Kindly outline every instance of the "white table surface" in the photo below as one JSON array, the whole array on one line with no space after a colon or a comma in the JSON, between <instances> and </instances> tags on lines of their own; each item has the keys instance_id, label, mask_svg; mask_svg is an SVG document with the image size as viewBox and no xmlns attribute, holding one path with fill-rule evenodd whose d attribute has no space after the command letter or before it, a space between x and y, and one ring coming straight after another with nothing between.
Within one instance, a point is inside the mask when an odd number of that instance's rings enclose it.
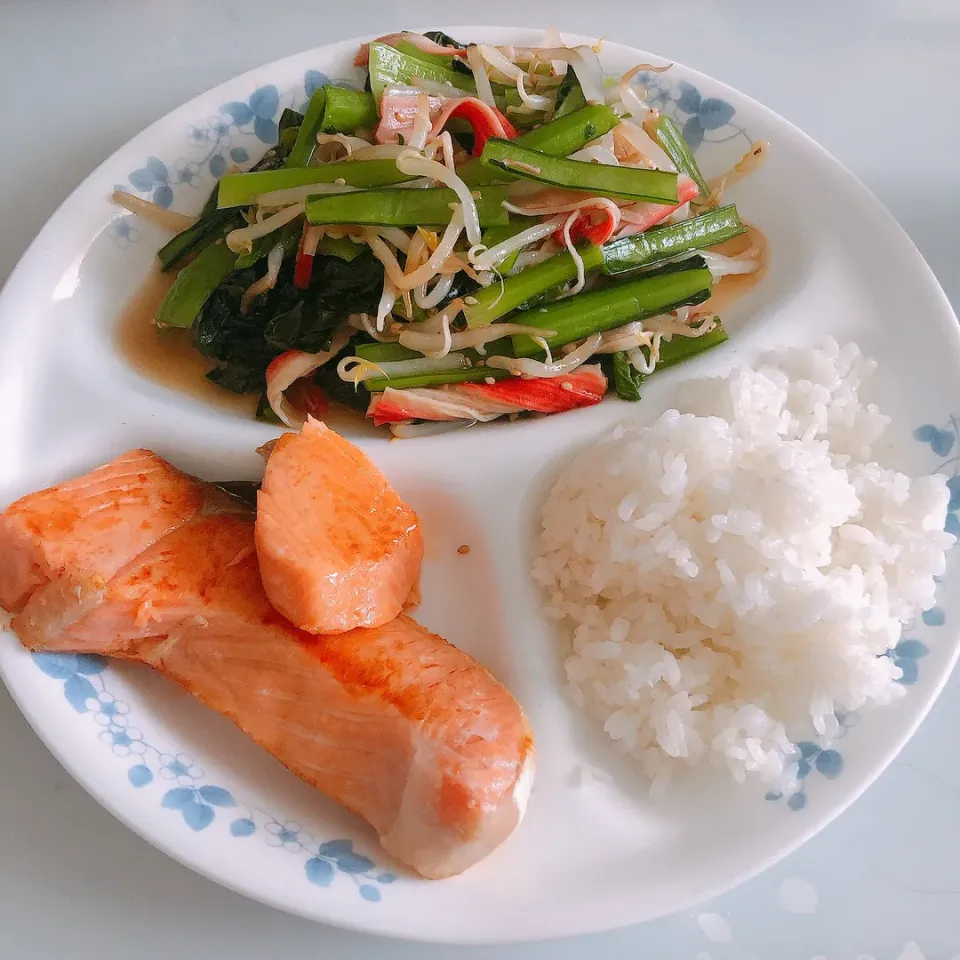
<instances>
[{"instance_id":1,"label":"white table surface","mask_svg":"<svg viewBox=\"0 0 960 960\"><path fill-rule=\"evenodd\" d=\"M0 115L7 147L0 168L0 283L53 209L94 166L147 124L197 93L254 66L315 45L371 31L466 22L550 25L627 42L692 65L751 94L800 126L855 172L898 217L937 273L955 307L960 307L960 192L957 185L960 149L960 0L581 0L388 3L363 0L0 0ZM77 786L35 737L5 692L0 692L0 959L141 960L355 958L359 960L574 958L681 960L956 960L960 949L960 674L901 757L850 812L778 867L710 904L656 923L586 939L513 948L443 948L385 941L325 928L252 903L195 875L126 830Z\"/></svg>"}]
</instances>

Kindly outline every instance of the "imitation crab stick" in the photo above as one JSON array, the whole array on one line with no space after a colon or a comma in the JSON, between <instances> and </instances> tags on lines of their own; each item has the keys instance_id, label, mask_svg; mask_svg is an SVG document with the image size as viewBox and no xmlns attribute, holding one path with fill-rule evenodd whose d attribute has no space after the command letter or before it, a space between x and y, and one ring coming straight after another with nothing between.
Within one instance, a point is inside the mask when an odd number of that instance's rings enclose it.
<instances>
[{"instance_id":1,"label":"imitation crab stick","mask_svg":"<svg viewBox=\"0 0 960 960\"><path fill-rule=\"evenodd\" d=\"M599 403L606 391L608 381L597 365L584 365L566 374L550 378L511 377L490 383L466 383L430 388L394 389L389 387L381 393L372 395L367 414L378 425L406 422L413 419L437 421L467 420L488 421L501 416L527 411L546 414L562 412Z\"/></svg>"},{"instance_id":2,"label":"imitation crab stick","mask_svg":"<svg viewBox=\"0 0 960 960\"><path fill-rule=\"evenodd\" d=\"M621 217L624 223L619 232L619 236L627 236L643 232L665 220L683 206L698 196L699 192L696 184L688 177L679 177L677 185L678 203L670 205L652 202L640 202L621 209Z\"/></svg>"},{"instance_id":3,"label":"imitation crab stick","mask_svg":"<svg viewBox=\"0 0 960 960\"><path fill-rule=\"evenodd\" d=\"M309 417L299 434L284 433L271 449L259 498L256 541L264 587L274 606L297 626L311 633L338 633L362 626L380 626L399 615L419 575L423 552L423 536L415 511L405 505L376 466L357 448L319 422Z\"/></svg>"},{"instance_id":4,"label":"imitation crab stick","mask_svg":"<svg viewBox=\"0 0 960 960\"><path fill-rule=\"evenodd\" d=\"M147 450L134 450L80 478L21 498L0 515L0 606L16 615L12 625L25 642L41 644L48 649L58 649L69 625L102 602L106 584L123 566L165 535L209 508L211 500L219 498L215 492Z\"/></svg>"}]
</instances>

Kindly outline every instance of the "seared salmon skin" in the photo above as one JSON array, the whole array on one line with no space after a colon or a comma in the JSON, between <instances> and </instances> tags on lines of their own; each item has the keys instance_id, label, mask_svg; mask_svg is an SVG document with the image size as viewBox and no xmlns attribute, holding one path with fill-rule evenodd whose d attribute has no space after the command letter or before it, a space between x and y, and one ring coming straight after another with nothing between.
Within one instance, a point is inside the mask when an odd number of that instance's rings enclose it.
<instances>
[{"instance_id":1,"label":"seared salmon skin","mask_svg":"<svg viewBox=\"0 0 960 960\"><path fill-rule=\"evenodd\" d=\"M418 579L423 553L423 539L417 515L402 501L387 480L363 452L318 421L309 417L299 434L283 433L269 452L263 484L258 497L256 542L263 585L272 604L298 627L312 633L328 634L385 624L400 614Z\"/></svg>"},{"instance_id":2,"label":"seared salmon skin","mask_svg":"<svg viewBox=\"0 0 960 960\"><path fill-rule=\"evenodd\" d=\"M80 478L23 497L0 514L0 606L17 615L12 624L26 644L55 650L65 627L101 601L107 583L123 566L152 544L200 512L209 497L206 487L148 450L133 450Z\"/></svg>"},{"instance_id":3,"label":"seared salmon skin","mask_svg":"<svg viewBox=\"0 0 960 960\"><path fill-rule=\"evenodd\" d=\"M66 650L120 657L148 664L227 718L297 775L366 820L377 832L386 851L427 878L441 878L460 873L490 853L512 833L522 817L533 777L534 745L524 712L509 691L472 658L403 614L383 625L325 637L295 629L271 604L260 580L252 512L202 509L210 494L206 484L187 478L194 485L192 517L183 502L165 520L165 535L143 536L134 543L129 528L117 532L118 546L107 565L103 530L47 523L41 552L30 536L10 534L40 521L24 499L0 517L5 568L26 572L9 592L18 598L45 590L52 571L65 583L80 583L109 569L113 574L96 588L97 600L57 620L56 630L33 624L28 644L35 650ZM72 490L85 516L117 509L116 485L99 471L57 489L57 503L70 504ZM159 494L177 474L156 470L135 489L156 511ZM44 515L52 511L47 499L40 498Z\"/></svg>"}]
</instances>

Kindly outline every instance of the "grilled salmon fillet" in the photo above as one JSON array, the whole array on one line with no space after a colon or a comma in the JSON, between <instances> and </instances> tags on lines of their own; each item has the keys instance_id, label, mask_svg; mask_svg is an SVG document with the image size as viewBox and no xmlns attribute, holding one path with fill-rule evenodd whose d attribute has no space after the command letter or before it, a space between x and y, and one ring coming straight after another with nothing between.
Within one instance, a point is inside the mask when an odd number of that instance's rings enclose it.
<instances>
[{"instance_id":1,"label":"grilled salmon fillet","mask_svg":"<svg viewBox=\"0 0 960 960\"><path fill-rule=\"evenodd\" d=\"M52 631L34 628L28 644L34 649L98 653L146 663L225 716L301 778L367 820L377 832L385 850L427 878L456 875L484 857L510 835L521 818L533 776L534 745L524 712L508 690L469 656L404 615L378 627L319 637L297 629L272 606L260 582L252 513L198 511L124 561L97 590L98 603L86 605ZM56 524L50 502L71 503L66 489L89 491L91 484L73 480L38 500L47 523L44 549L70 559L57 576L73 583L105 552L112 530ZM19 526L0 514L0 554L10 563L32 543L8 532L37 521L23 500L15 505ZM168 478L159 470L143 489L145 515ZM46 589L40 575L25 577L16 597ZM197 503L207 496L206 485L194 480ZM101 491L104 505L116 501L111 487Z\"/></svg>"},{"instance_id":2,"label":"grilled salmon fillet","mask_svg":"<svg viewBox=\"0 0 960 960\"><path fill-rule=\"evenodd\" d=\"M356 447L318 421L309 417L299 434L284 433L269 452L263 484L258 497L256 540L263 585L272 604L298 627L309 632L328 634L365 626L380 626L395 618L404 608L417 581L423 556L423 539L417 515L403 502L377 467Z\"/></svg>"}]
</instances>

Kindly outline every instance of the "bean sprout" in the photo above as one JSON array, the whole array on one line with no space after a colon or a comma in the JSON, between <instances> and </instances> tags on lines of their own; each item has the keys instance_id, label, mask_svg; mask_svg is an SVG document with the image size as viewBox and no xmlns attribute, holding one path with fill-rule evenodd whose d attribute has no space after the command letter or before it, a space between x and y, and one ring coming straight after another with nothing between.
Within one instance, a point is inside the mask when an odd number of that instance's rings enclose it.
<instances>
[{"instance_id":1,"label":"bean sprout","mask_svg":"<svg viewBox=\"0 0 960 960\"><path fill-rule=\"evenodd\" d=\"M463 229L463 208L459 206L454 212L441 240L425 264L408 273L404 273L396 283L399 290L411 290L427 283L440 269L452 253Z\"/></svg>"},{"instance_id":2,"label":"bean sprout","mask_svg":"<svg viewBox=\"0 0 960 960\"><path fill-rule=\"evenodd\" d=\"M314 161L331 162L341 158L335 156L330 156L331 150L324 151L324 147L331 147L340 146L343 151L343 156L350 157L354 150L367 148L370 144L362 138L339 133L330 134L321 132L316 135L317 149L314 153Z\"/></svg>"},{"instance_id":3,"label":"bean sprout","mask_svg":"<svg viewBox=\"0 0 960 960\"><path fill-rule=\"evenodd\" d=\"M265 276L250 285L241 296L240 307L240 315L246 315L253 300L258 296L274 288L278 278L282 263L284 252L282 244L278 243L270 250L267 259L267 272Z\"/></svg>"},{"instance_id":4,"label":"bean sprout","mask_svg":"<svg viewBox=\"0 0 960 960\"><path fill-rule=\"evenodd\" d=\"M113 201L120 206L132 213L143 216L161 227L179 232L191 226L196 222L196 218L170 210L152 202L134 195L123 190L115 190L112 195Z\"/></svg>"},{"instance_id":5,"label":"bean sprout","mask_svg":"<svg viewBox=\"0 0 960 960\"><path fill-rule=\"evenodd\" d=\"M593 145L589 145L570 155L569 159L590 162L594 162L605 165L619 166L619 162L613 150L605 146Z\"/></svg>"},{"instance_id":6,"label":"bean sprout","mask_svg":"<svg viewBox=\"0 0 960 960\"><path fill-rule=\"evenodd\" d=\"M411 150L406 150L396 160L397 167L401 172L416 176L429 176L443 183L457 193L462 205L464 225L470 245L479 244L481 237L478 210L471 190L459 176L444 165L434 160L428 160Z\"/></svg>"},{"instance_id":7,"label":"bean sprout","mask_svg":"<svg viewBox=\"0 0 960 960\"><path fill-rule=\"evenodd\" d=\"M552 108L554 101L549 97L542 95L528 93L525 88L524 81L524 71L518 71L516 78L516 87L521 100L529 112L544 111Z\"/></svg>"},{"instance_id":8,"label":"bean sprout","mask_svg":"<svg viewBox=\"0 0 960 960\"><path fill-rule=\"evenodd\" d=\"M704 198L698 198L697 204L701 206L715 206L720 204L725 190L739 182L744 178L757 170L765 161L769 153L769 144L763 141L756 141L751 146L749 151L736 163L732 169L721 175L708 181L709 195Z\"/></svg>"},{"instance_id":9,"label":"bean sprout","mask_svg":"<svg viewBox=\"0 0 960 960\"><path fill-rule=\"evenodd\" d=\"M304 214L304 203L300 202L284 209L260 222L252 224L246 227L236 229L227 234L226 243L229 249L236 253L248 253L252 252L253 241L269 234Z\"/></svg>"},{"instance_id":10,"label":"bean sprout","mask_svg":"<svg viewBox=\"0 0 960 960\"><path fill-rule=\"evenodd\" d=\"M585 283L585 269L583 259L576 247L571 237L571 229L579 216L579 212L572 212L563 225L563 235L565 247L576 265L577 273L577 279L573 286L563 296L572 296L581 291Z\"/></svg>"},{"instance_id":11,"label":"bean sprout","mask_svg":"<svg viewBox=\"0 0 960 960\"><path fill-rule=\"evenodd\" d=\"M597 333L593 335L559 361L553 361L549 354L547 362L537 360L530 358L515 358L499 356L490 357L486 362L487 366L498 369L504 369L518 376L528 376L534 378L551 378L568 374L585 362L596 352L601 340L601 334Z\"/></svg>"},{"instance_id":12,"label":"bean sprout","mask_svg":"<svg viewBox=\"0 0 960 960\"><path fill-rule=\"evenodd\" d=\"M638 347L627 352L628 359L633 367L642 374L648 375L654 372L657 363L659 359L659 352L662 334L656 332L649 347L649 359L643 355L642 348Z\"/></svg>"},{"instance_id":13,"label":"bean sprout","mask_svg":"<svg viewBox=\"0 0 960 960\"><path fill-rule=\"evenodd\" d=\"M693 325L666 315L646 319L644 323L648 330L653 333L659 333L668 337L679 336L690 338L697 338L711 332L716 326L716 317L711 317L698 325Z\"/></svg>"},{"instance_id":14,"label":"bean sprout","mask_svg":"<svg viewBox=\"0 0 960 960\"><path fill-rule=\"evenodd\" d=\"M467 51L467 62L472 72L477 91L478 99L492 107L496 106L491 84L484 65L484 60L478 46L470 46Z\"/></svg>"},{"instance_id":15,"label":"bean sprout","mask_svg":"<svg viewBox=\"0 0 960 960\"><path fill-rule=\"evenodd\" d=\"M520 324L510 323L495 323L489 325L451 334L449 349L460 350L472 348L483 354L485 344L510 336L518 335L541 336L553 336L555 332ZM427 355L436 356L443 348L445 339L440 332L421 332L413 328L420 325L409 324L400 335L400 344ZM459 301L453 301L450 305L457 304L457 313L462 308Z\"/></svg>"},{"instance_id":16,"label":"bean sprout","mask_svg":"<svg viewBox=\"0 0 960 960\"><path fill-rule=\"evenodd\" d=\"M355 329L362 330L370 336L374 341L384 343L397 341L397 336L378 332L370 319L369 314L363 313L361 314L351 314L348 318L348 323ZM385 328L389 329L393 321L392 315L388 315L385 319Z\"/></svg>"},{"instance_id":17,"label":"bean sprout","mask_svg":"<svg viewBox=\"0 0 960 960\"><path fill-rule=\"evenodd\" d=\"M700 255L706 263L714 280L727 276L748 274L757 272L760 268L760 263L758 259L754 259L747 256L735 257L730 257L708 251L698 251Z\"/></svg>"},{"instance_id":18,"label":"bean sprout","mask_svg":"<svg viewBox=\"0 0 960 960\"><path fill-rule=\"evenodd\" d=\"M453 420L451 421L427 421L419 423L405 422L390 425L390 429L393 436L399 439L412 439L443 434L461 430L474 425L477 420Z\"/></svg>"},{"instance_id":19,"label":"bean sprout","mask_svg":"<svg viewBox=\"0 0 960 960\"><path fill-rule=\"evenodd\" d=\"M645 102L646 90L640 95L632 85L633 78L640 72L650 72L661 73L670 69L673 64L668 64L658 67L646 63L642 63L635 66L623 74L618 85L618 94L626 113L634 118L642 121L648 115L657 112Z\"/></svg>"},{"instance_id":20,"label":"bean sprout","mask_svg":"<svg viewBox=\"0 0 960 960\"><path fill-rule=\"evenodd\" d=\"M424 92L419 92L417 96L417 107L413 124L413 128L408 145L412 150L423 151L431 127L430 104L428 95Z\"/></svg>"},{"instance_id":21,"label":"bean sprout","mask_svg":"<svg viewBox=\"0 0 960 960\"><path fill-rule=\"evenodd\" d=\"M431 309L437 306L449 293L456 278L456 274L448 274L439 278L431 291L428 294L426 284L422 285L415 290L414 300L421 309Z\"/></svg>"},{"instance_id":22,"label":"bean sprout","mask_svg":"<svg viewBox=\"0 0 960 960\"><path fill-rule=\"evenodd\" d=\"M476 270L488 270L515 251L549 236L562 226L564 217L555 217L550 220L537 224L490 248L483 249L472 258L472 264Z\"/></svg>"},{"instance_id":23,"label":"bean sprout","mask_svg":"<svg viewBox=\"0 0 960 960\"><path fill-rule=\"evenodd\" d=\"M262 194L256 200L261 212L269 208L282 208L290 204L304 201L311 196L338 194L356 192L358 188L344 184L332 183L318 183L282 189Z\"/></svg>"},{"instance_id":24,"label":"bean sprout","mask_svg":"<svg viewBox=\"0 0 960 960\"><path fill-rule=\"evenodd\" d=\"M573 66L585 98L588 103L601 104L605 102L602 68L596 51L590 46L582 45L575 47L529 48L515 51L515 59L521 62L527 62L533 57L555 61L563 61Z\"/></svg>"}]
</instances>

